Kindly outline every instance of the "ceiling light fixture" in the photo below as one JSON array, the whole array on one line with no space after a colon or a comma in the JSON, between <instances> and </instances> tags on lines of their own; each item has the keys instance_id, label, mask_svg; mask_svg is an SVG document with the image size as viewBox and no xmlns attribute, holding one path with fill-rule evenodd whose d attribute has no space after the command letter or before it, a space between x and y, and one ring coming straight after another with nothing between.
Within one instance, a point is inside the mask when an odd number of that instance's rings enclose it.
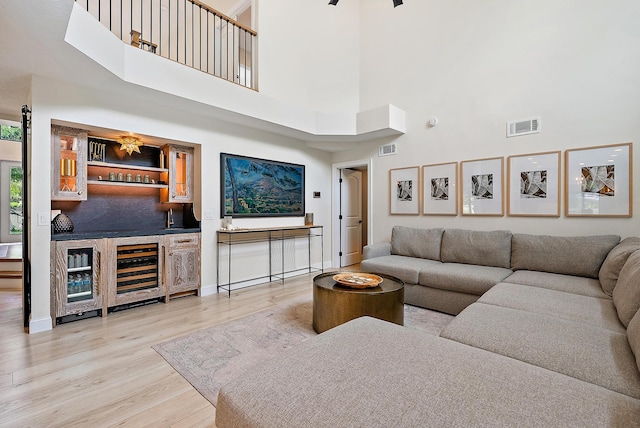
<instances>
[{"instance_id":1,"label":"ceiling light fixture","mask_svg":"<svg viewBox=\"0 0 640 428\"><path fill-rule=\"evenodd\" d=\"M129 136L122 136L117 140L121 145L120 150L125 150L131 156L133 151L134 151L140 154L141 153L139 147L144 145L141 141L139 141L137 137Z\"/></svg>"},{"instance_id":2,"label":"ceiling light fixture","mask_svg":"<svg viewBox=\"0 0 640 428\"><path fill-rule=\"evenodd\" d=\"M403 4L403 1L401 0L393 0L394 8L398 6ZM337 5L337 4L339 0L330 0L329 3L329 5Z\"/></svg>"}]
</instances>

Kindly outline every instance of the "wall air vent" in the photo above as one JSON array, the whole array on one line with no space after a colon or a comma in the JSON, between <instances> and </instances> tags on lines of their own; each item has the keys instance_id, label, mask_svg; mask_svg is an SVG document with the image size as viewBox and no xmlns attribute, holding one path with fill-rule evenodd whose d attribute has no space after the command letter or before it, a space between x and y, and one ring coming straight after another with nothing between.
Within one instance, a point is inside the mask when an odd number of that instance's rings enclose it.
<instances>
[{"instance_id":1,"label":"wall air vent","mask_svg":"<svg viewBox=\"0 0 640 428\"><path fill-rule=\"evenodd\" d=\"M397 153L397 146L395 143L392 143L380 146L379 147L379 156L383 156L394 155Z\"/></svg>"},{"instance_id":2,"label":"wall air vent","mask_svg":"<svg viewBox=\"0 0 640 428\"><path fill-rule=\"evenodd\" d=\"M540 123L541 119L539 115L538 117L533 118L515 121L507 122L507 137L511 137L536 133L540 133Z\"/></svg>"}]
</instances>

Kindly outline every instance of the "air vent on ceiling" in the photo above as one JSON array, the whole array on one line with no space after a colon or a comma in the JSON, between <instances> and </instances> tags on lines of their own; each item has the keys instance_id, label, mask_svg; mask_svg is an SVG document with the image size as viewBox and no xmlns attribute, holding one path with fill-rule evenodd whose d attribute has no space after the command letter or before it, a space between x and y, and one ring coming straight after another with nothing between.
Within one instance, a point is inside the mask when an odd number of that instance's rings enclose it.
<instances>
[{"instance_id":1,"label":"air vent on ceiling","mask_svg":"<svg viewBox=\"0 0 640 428\"><path fill-rule=\"evenodd\" d=\"M540 122L541 118L539 116L533 118L515 121L507 122L507 137L511 137L516 136L536 133L540 133Z\"/></svg>"},{"instance_id":2,"label":"air vent on ceiling","mask_svg":"<svg viewBox=\"0 0 640 428\"><path fill-rule=\"evenodd\" d=\"M397 153L397 146L395 143L392 143L380 146L379 147L379 156L383 156L394 155Z\"/></svg>"}]
</instances>

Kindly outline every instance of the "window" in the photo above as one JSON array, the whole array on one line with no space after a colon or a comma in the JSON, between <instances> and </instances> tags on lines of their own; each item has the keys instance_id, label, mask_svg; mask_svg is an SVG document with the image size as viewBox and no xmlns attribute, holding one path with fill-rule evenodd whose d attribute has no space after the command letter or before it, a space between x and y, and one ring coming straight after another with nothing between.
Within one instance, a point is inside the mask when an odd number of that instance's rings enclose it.
<instances>
[{"instance_id":1,"label":"window","mask_svg":"<svg viewBox=\"0 0 640 428\"><path fill-rule=\"evenodd\" d=\"M22 204L22 187L23 171L21 166L12 166L10 169L10 203L9 201L10 209L10 218L9 233L12 235L18 235L22 234L23 215Z\"/></svg>"},{"instance_id":2,"label":"window","mask_svg":"<svg viewBox=\"0 0 640 428\"><path fill-rule=\"evenodd\" d=\"M22 239L23 220L22 197L22 186L23 170L20 162L10 161L0 161L0 242L16 242Z\"/></svg>"},{"instance_id":3,"label":"window","mask_svg":"<svg viewBox=\"0 0 640 428\"><path fill-rule=\"evenodd\" d=\"M4 140L15 141L21 142L22 137L22 130L20 127L0 124L0 139Z\"/></svg>"}]
</instances>

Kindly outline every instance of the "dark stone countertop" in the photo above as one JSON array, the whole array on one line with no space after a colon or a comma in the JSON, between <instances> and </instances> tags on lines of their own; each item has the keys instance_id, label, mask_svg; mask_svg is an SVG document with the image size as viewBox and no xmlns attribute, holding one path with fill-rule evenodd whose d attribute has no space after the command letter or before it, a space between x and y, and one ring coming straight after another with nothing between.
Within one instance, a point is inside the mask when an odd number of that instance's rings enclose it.
<instances>
[{"instance_id":1,"label":"dark stone countertop","mask_svg":"<svg viewBox=\"0 0 640 428\"><path fill-rule=\"evenodd\" d=\"M59 241L78 240L91 239L114 238L126 237L163 235L187 233L197 233L201 232L201 228L173 228L169 229L147 230L115 231L99 231L83 233L65 233L53 234L52 232L51 239L53 241Z\"/></svg>"}]
</instances>

